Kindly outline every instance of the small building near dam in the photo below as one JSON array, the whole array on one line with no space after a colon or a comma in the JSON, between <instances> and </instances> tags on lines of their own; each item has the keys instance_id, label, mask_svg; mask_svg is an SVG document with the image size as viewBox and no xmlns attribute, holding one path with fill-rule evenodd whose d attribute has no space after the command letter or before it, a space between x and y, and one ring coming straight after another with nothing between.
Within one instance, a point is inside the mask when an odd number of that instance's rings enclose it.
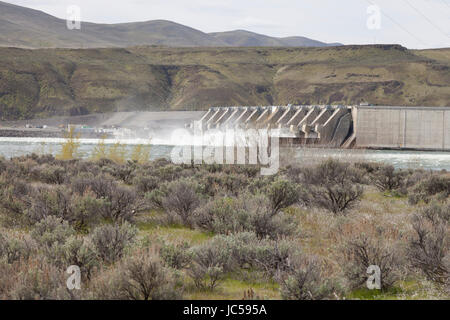
<instances>
[{"instance_id":1,"label":"small building near dam","mask_svg":"<svg viewBox=\"0 0 450 320\"><path fill-rule=\"evenodd\" d=\"M450 107L419 107L397 106L380 106L362 105L358 106L324 105L292 106L283 106L223 107L213 107L197 122L191 124L191 128L196 128L201 131L237 129L252 130L269 130L271 136L279 136L281 145L292 146L300 145L346 148L405 149L428 150L450 151Z\"/></svg>"},{"instance_id":2,"label":"small building near dam","mask_svg":"<svg viewBox=\"0 0 450 320\"><path fill-rule=\"evenodd\" d=\"M358 106L353 108L353 116L354 128L356 139L356 147L378 148L401 149L440 150L450 150L450 107L405 107L383 106Z\"/></svg>"}]
</instances>

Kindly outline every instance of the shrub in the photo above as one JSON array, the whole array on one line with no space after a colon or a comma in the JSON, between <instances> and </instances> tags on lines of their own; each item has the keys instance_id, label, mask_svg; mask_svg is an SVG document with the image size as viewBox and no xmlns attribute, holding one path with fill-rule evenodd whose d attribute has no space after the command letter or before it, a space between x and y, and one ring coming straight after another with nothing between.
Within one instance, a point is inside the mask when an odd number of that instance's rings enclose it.
<instances>
[{"instance_id":1,"label":"shrub","mask_svg":"<svg viewBox=\"0 0 450 320\"><path fill-rule=\"evenodd\" d=\"M28 196L30 189L25 182L19 180L11 181L7 181L5 176L0 177L0 206L4 208L8 213L12 213L16 216L21 216L29 205L29 200Z\"/></svg>"},{"instance_id":2,"label":"shrub","mask_svg":"<svg viewBox=\"0 0 450 320\"><path fill-rule=\"evenodd\" d=\"M401 188L404 183L405 174L401 171L396 171L393 166L389 165L383 165L377 170L373 173L372 178L375 185L379 190L384 191L390 191L395 190Z\"/></svg>"},{"instance_id":3,"label":"shrub","mask_svg":"<svg viewBox=\"0 0 450 320\"><path fill-rule=\"evenodd\" d=\"M6 298L17 300L59 300L80 299L79 294L76 290L72 291L66 289L66 276L63 271L45 261L34 260L26 265L19 265L19 269L14 278L14 285L8 293Z\"/></svg>"},{"instance_id":4,"label":"shrub","mask_svg":"<svg viewBox=\"0 0 450 320\"><path fill-rule=\"evenodd\" d=\"M181 178L181 174L183 171L183 167L176 165L170 164L169 164L161 166L157 166L153 172L154 176L158 178L160 182L170 182L178 179Z\"/></svg>"},{"instance_id":5,"label":"shrub","mask_svg":"<svg viewBox=\"0 0 450 320\"><path fill-rule=\"evenodd\" d=\"M322 266L319 260L315 257L297 256L291 260L291 263L288 270L281 275L278 280L280 284L281 297L286 300L316 300L333 299L338 298L337 292L340 292L340 288L334 280L329 279L325 279L321 271Z\"/></svg>"},{"instance_id":6,"label":"shrub","mask_svg":"<svg viewBox=\"0 0 450 320\"><path fill-rule=\"evenodd\" d=\"M356 205L363 193L363 189L359 184L362 180L361 173L349 164L340 162L333 160L328 160L315 167L304 169L303 175L303 179L307 192L302 192L302 202L305 204L311 204L328 210L336 214L344 212Z\"/></svg>"},{"instance_id":7,"label":"shrub","mask_svg":"<svg viewBox=\"0 0 450 320\"><path fill-rule=\"evenodd\" d=\"M437 175L433 175L421 181L416 185L412 189L408 199L411 204L416 204L421 201L428 203L434 198L441 200L446 200L450 195L450 177L448 177Z\"/></svg>"},{"instance_id":8,"label":"shrub","mask_svg":"<svg viewBox=\"0 0 450 320\"><path fill-rule=\"evenodd\" d=\"M116 183L113 178L109 175L103 174L99 176L95 177L89 174L80 174L72 179L71 183L71 187L73 191L81 195L87 193L85 192L91 191L95 194L97 198L108 198L114 190Z\"/></svg>"},{"instance_id":9,"label":"shrub","mask_svg":"<svg viewBox=\"0 0 450 320\"><path fill-rule=\"evenodd\" d=\"M433 204L423 209L421 213L415 216L413 222L413 228L415 232L415 236L410 239L408 250L408 257L413 267L422 271L428 279L439 283L448 284L449 281L450 241L448 234L448 225L450 213L450 205L443 205Z\"/></svg>"},{"instance_id":10,"label":"shrub","mask_svg":"<svg viewBox=\"0 0 450 320\"><path fill-rule=\"evenodd\" d=\"M181 298L181 295L175 287L175 283L171 278L167 270L163 266L158 257L147 252L143 252L131 257L125 261L125 275L122 289L128 298L134 300L171 300Z\"/></svg>"},{"instance_id":11,"label":"shrub","mask_svg":"<svg viewBox=\"0 0 450 320\"><path fill-rule=\"evenodd\" d=\"M115 222L125 221L129 221L133 218L137 211L142 208L143 204L137 196L135 190L132 188L118 185L109 175L103 175L97 178L91 177L78 177L72 181L72 189L79 194L85 194L91 190L97 198L102 200L102 205L97 203L98 207L101 208L101 214L104 218L109 219ZM91 201L91 205L95 203L95 201Z\"/></svg>"},{"instance_id":12,"label":"shrub","mask_svg":"<svg viewBox=\"0 0 450 320\"><path fill-rule=\"evenodd\" d=\"M122 257L126 248L132 243L137 233L137 229L126 222L121 225L107 225L98 227L93 231L91 236L92 242L97 253L102 260L108 263L113 263Z\"/></svg>"},{"instance_id":13,"label":"shrub","mask_svg":"<svg viewBox=\"0 0 450 320\"><path fill-rule=\"evenodd\" d=\"M227 198L216 198L200 207L195 211L194 220L195 224L199 227L210 232L225 234L232 232L232 233L247 230L250 228L248 217L248 213L242 203L238 199L226 197Z\"/></svg>"},{"instance_id":14,"label":"shrub","mask_svg":"<svg viewBox=\"0 0 450 320\"><path fill-rule=\"evenodd\" d=\"M352 239L345 244L344 253L344 257L345 261L343 266L345 275L350 284L351 288L360 288L367 282L367 270L369 266L374 265L379 266L381 273L381 289L386 290L392 287L395 281L399 280L399 267L400 263L398 254L393 248L386 245L381 240L377 240L361 235Z\"/></svg>"},{"instance_id":15,"label":"shrub","mask_svg":"<svg viewBox=\"0 0 450 320\"><path fill-rule=\"evenodd\" d=\"M277 180L272 183L268 188L266 193L270 203L272 211L271 215L275 215L281 210L290 206L296 203L299 199L298 188L292 183L286 180Z\"/></svg>"},{"instance_id":16,"label":"shrub","mask_svg":"<svg viewBox=\"0 0 450 320\"><path fill-rule=\"evenodd\" d=\"M251 261L251 265L271 276L278 275L287 270L290 264L291 257L300 250L297 245L288 240L268 240L260 240L258 244L255 247L253 253L253 257Z\"/></svg>"},{"instance_id":17,"label":"shrub","mask_svg":"<svg viewBox=\"0 0 450 320\"><path fill-rule=\"evenodd\" d=\"M20 260L28 260L32 253L36 250L35 243L27 236L21 238L17 238L5 233L0 234L0 258L5 258L6 263L10 264Z\"/></svg>"},{"instance_id":18,"label":"shrub","mask_svg":"<svg viewBox=\"0 0 450 320\"><path fill-rule=\"evenodd\" d=\"M55 244L64 244L69 237L75 235L75 230L71 227L67 221L65 221L61 218L54 216L49 216L36 223L31 233L32 238L36 241L40 248L45 250L50 251Z\"/></svg>"},{"instance_id":19,"label":"shrub","mask_svg":"<svg viewBox=\"0 0 450 320\"><path fill-rule=\"evenodd\" d=\"M184 224L189 224L191 216L193 212L199 204L200 200L196 192L198 185L195 183L188 180L180 180L169 183L168 187L168 191L167 195L163 198L162 203L164 208L170 213L174 213L181 219Z\"/></svg>"},{"instance_id":20,"label":"shrub","mask_svg":"<svg viewBox=\"0 0 450 320\"><path fill-rule=\"evenodd\" d=\"M135 177L133 181L133 185L135 186L137 191L141 194L144 194L152 191L158 188L158 181L156 177L150 176L145 176L138 175L140 176Z\"/></svg>"},{"instance_id":21,"label":"shrub","mask_svg":"<svg viewBox=\"0 0 450 320\"><path fill-rule=\"evenodd\" d=\"M90 279L94 268L98 266L99 262L95 251L90 243L86 240L82 238L74 236L69 237L61 248L61 260L59 264L65 269L71 265L75 265L79 267L81 272L82 277L86 279Z\"/></svg>"},{"instance_id":22,"label":"shrub","mask_svg":"<svg viewBox=\"0 0 450 320\"><path fill-rule=\"evenodd\" d=\"M111 175L116 178L120 180L121 180L127 184L131 184L134 178L135 173L137 166L136 162L131 161L129 161L125 164L116 166L111 172Z\"/></svg>"},{"instance_id":23,"label":"shrub","mask_svg":"<svg viewBox=\"0 0 450 320\"><path fill-rule=\"evenodd\" d=\"M164 208L163 203L163 201L167 194L167 190L165 190L164 186L161 188L155 189L145 194L145 200L149 203L150 207L150 208L157 209L162 209Z\"/></svg>"},{"instance_id":24,"label":"shrub","mask_svg":"<svg viewBox=\"0 0 450 320\"><path fill-rule=\"evenodd\" d=\"M269 237L274 238L292 234L296 227L292 218L281 212L275 214L268 199L264 196L260 195L256 196L244 194L237 198L217 198L198 208L195 212L192 219L195 225L203 229L211 232L225 234L246 231L253 231L261 238Z\"/></svg>"},{"instance_id":25,"label":"shrub","mask_svg":"<svg viewBox=\"0 0 450 320\"><path fill-rule=\"evenodd\" d=\"M44 164L40 166L33 168L31 172L32 177L37 180L50 184L63 184L65 180L66 172L65 168L61 166L57 166L53 165Z\"/></svg>"},{"instance_id":26,"label":"shrub","mask_svg":"<svg viewBox=\"0 0 450 320\"><path fill-rule=\"evenodd\" d=\"M232 263L231 248L219 238L215 238L203 245L192 248L193 255L192 257L192 261L189 267L188 273L192 278L196 287L199 288L213 290L223 278L226 272L232 270Z\"/></svg>"},{"instance_id":27,"label":"shrub","mask_svg":"<svg viewBox=\"0 0 450 320\"><path fill-rule=\"evenodd\" d=\"M71 214L70 201L71 197L70 190L63 186L53 187L55 188L42 187L36 188L32 194L31 192L31 207L27 210L28 216L31 221L39 221L49 216L54 216L59 217L65 220L72 220Z\"/></svg>"},{"instance_id":28,"label":"shrub","mask_svg":"<svg viewBox=\"0 0 450 320\"><path fill-rule=\"evenodd\" d=\"M363 189L359 186L348 184L341 185L325 185L322 187L314 188L312 193L313 201L311 201L320 207L328 210L336 214L344 212L349 209L353 208L361 198L363 194Z\"/></svg>"},{"instance_id":29,"label":"shrub","mask_svg":"<svg viewBox=\"0 0 450 320\"><path fill-rule=\"evenodd\" d=\"M281 237L288 236L293 234L297 226L292 217L283 212L274 213L265 197L257 196L252 199L248 200L247 204L250 215L249 220L250 230L254 231L259 238L264 238L268 237L274 239Z\"/></svg>"},{"instance_id":30,"label":"shrub","mask_svg":"<svg viewBox=\"0 0 450 320\"><path fill-rule=\"evenodd\" d=\"M219 235L214 237L209 243L205 254L209 262L201 265L212 266L218 266L225 272L236 270L236 267L246 267L265 272L267 275L272 276L286 270L290 263L290 257L298 251L298 247L290 241L286 240L281 240L259 239L254 232L243 232L229 235ZM201 246L196 249L200 251L205 247Z\"/></svg>"},{"instance_id":31,"label":"shrub","mask_svg":"<svg viewBox=\"0 0 450 320\"><path fill-rule=\"evenodd\" d=\"M173 300L182 298L182 289L177 285L173 273L169 270L163 267L158 257L147 251L142 251L128 258L113 269L107 272L102 273L92 282L93 294L93 298L97 299L134 300Z\"/></svg>"},{"instance_id":32,"label":"shrub","mask_svg":"<svg viewBox=\"0 0 450 320\"><path fill-rule=\"evenodd\" d=\"M171 244L163 244L160 249L160 255L163 260L167 266L176 269L182 269L188 266L192 259L192 255L189 244L185 242L173 245Z\"/></svg>"},{"instance_id":33,"label":"shrub","mask_svg":"<svg viewBox=\"0 0 450 320\"><path fill-rule=\"evenodd\" d=\"M126 221L130 221L141 207L141 205L138 200L139 200L134 191L128 187L119 186L115 186L111 191L109 197L105 199L105 203L102 207L102 214L104 218L108 218L115 222Z\"/></svg>"},{"instance_id":34,"label":"shrub","mask_svg":"<svg viewBox=\"0 0 450 320\"><path fill-rule=\"evenodd\" d=\"M70 219L72 221L75 228L80 231L87 231L87 228L96 224L99 220L101 216L102 210L104 210L105 205L105 200L101 199L97 199L92 192L85 192L85 194L81 195L76 194L72 195L71 199L70 208L71 212Z\"/></svg>"}]
</instances>

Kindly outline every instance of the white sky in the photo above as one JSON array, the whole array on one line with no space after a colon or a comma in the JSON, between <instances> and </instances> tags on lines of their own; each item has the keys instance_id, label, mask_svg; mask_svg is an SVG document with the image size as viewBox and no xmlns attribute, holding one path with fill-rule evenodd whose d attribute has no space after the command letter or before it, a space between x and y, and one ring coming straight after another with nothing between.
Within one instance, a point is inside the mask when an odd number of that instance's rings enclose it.
<instances>
[{"instance_id":1,"label":"white sky","mask_svg":"<svg viewBox=\"0 0 450 320\"><path fill-rule=\"evenodd\" d=\"M273 36L303 36L326 42L340 42L346 44L398 43L410 48L427 48L450 47L450 0L5 0L7 2L40 10L60 18L65 18L68 5L78 5L81 9L82 20L99 23L113 23L142 21L158 19L170 20L207 32L225 31L243 29ZM378 5L382 12L380 29L371 30L366 26L369 15L367 10L371 3Z\"/></svg>"}]
</instances>

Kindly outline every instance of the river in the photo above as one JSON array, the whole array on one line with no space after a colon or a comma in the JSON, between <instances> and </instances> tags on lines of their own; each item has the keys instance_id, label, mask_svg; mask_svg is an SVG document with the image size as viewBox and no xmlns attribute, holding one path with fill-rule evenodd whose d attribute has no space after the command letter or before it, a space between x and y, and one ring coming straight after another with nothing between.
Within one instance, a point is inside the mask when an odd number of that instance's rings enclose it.
<instances>
[{"instance_id":1,"label":"river","mask_svg":"<svg viewBox=\"0 0 450 320\"><path fill-rule=\"evenodd\" d=\"M328 158L347 159L359 161L367 161L382 162L391 164L397 168L420 168L432 170L440 170L444 169L450 171L450 152L414 151L388 150L362 150L360 149L352 150L317 148L299 148L289 150L289 157L295 162L316 162ZM15 157L33 153L42 154L52 154L56 155L60 150L64 139L54 138L20 138L0 137L0 156L7 158ZM169 158L174 145L167 144L162 141L152 141L150 156L151 160L164 157ZM79 153L81 157L88 158L99 141L98 139L79 139L80 144ZM138 144L148 144L150 140L138 139L125 139L112 140L104 140L106 144L111 144L119 142L124 145L129 152Z\"/></svg>"}]
</instances>

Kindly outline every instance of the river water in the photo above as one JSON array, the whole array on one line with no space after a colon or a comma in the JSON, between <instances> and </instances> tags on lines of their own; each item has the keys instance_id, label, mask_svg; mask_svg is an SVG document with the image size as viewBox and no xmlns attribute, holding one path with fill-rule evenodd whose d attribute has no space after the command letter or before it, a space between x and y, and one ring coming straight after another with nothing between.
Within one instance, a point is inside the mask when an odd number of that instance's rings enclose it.
<instances>
[{"instance_id":1,"label":"river water","mask_svg":"<svg viewBox=\"0 0 450 320\"><path fill-rule=\"evenodd\" d=\"M314 163L331 157L345 160L382 162L391 164L397 168L420 168L434 170L440 170L444 169L450 171L450 152L412 151L388 150L352 150L317 148L298 148L296 149L291 149L287 152L291 162L305 162ZM54 138L20 138L0 137L0 156L6 158L15 157L33 153L42 154L52 154L56 155L60 150L64 139ZM164 157L169 158L174 145L163 141L153 141L151 147L150 158L155 159ZM79 152L82 157L88 158L100 140L96 139L79 139L80 145ZM119 142L124 145L130 153L134 146L140 144L148 144L150 140L138 139L123 139L119 140L113 139L103 141L108 145ZM283 155L283 149L280 154Z\"/></svg>"}]
</instances>

